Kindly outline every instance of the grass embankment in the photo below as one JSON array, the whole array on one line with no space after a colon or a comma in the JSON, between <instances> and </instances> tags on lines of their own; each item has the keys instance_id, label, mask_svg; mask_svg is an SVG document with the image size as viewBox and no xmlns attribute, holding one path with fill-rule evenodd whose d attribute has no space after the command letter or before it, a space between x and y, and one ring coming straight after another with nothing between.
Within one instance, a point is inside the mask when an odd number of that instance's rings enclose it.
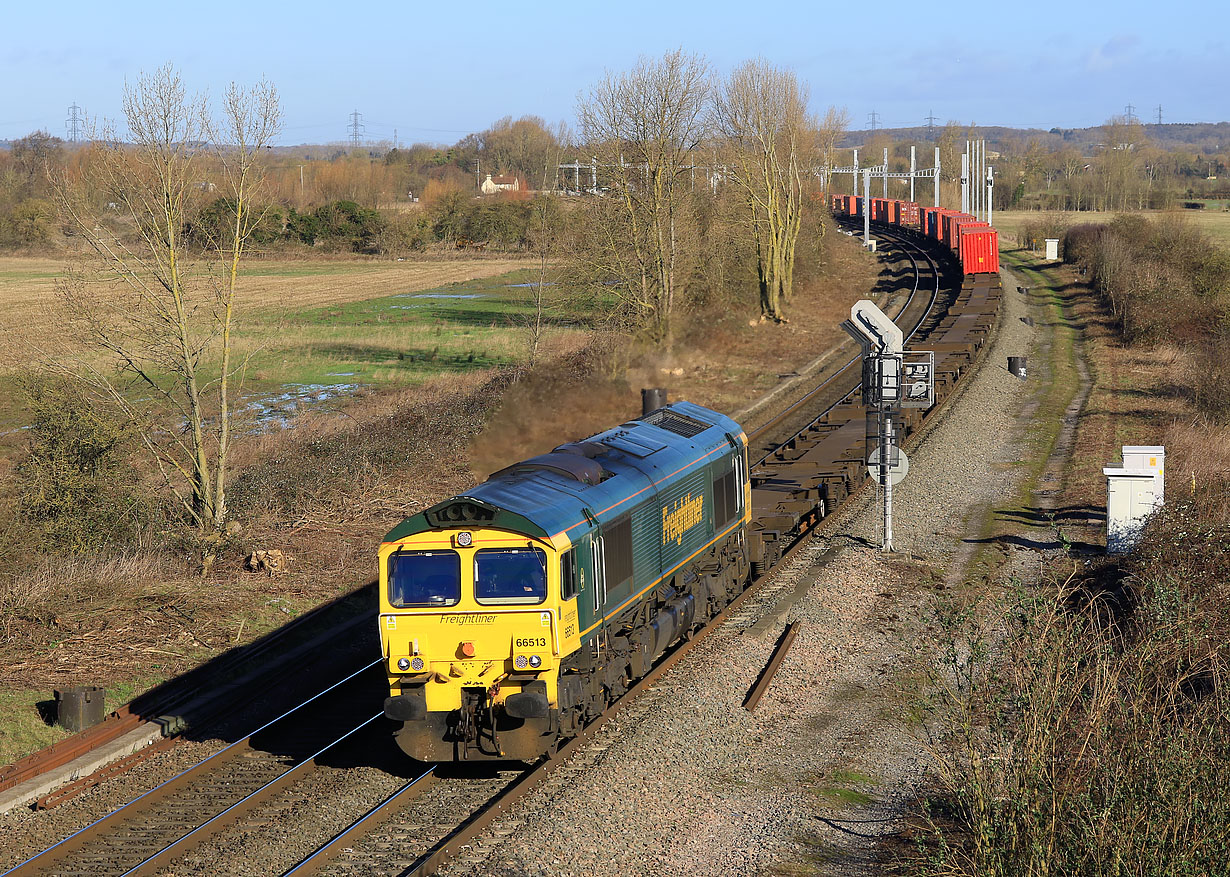
<instances>
[{"instance_id":1,"label":"grass embankment","mask_svg":"<svg viewBox=\"0 0 1230 877\"><path fill-rule=\"evenodd\" d=\"M64 736L45 724L37 708L56 687L93 683L107 687L109 709L165 680L283 623L286 619L371 581L375 545L398 519L482 479L494 468L609 426L639 412L639 386L666 386L671 395L731 411L842 338L836 327L853 301L872 294L882 263L845 237L835 235L826 253L829 271L797 289L787 326L750 326L756 308L752 299L681 315L676 348L670 355L596 345L583 313L558 312L545 361L510 384L510 370L485 365L461 370L439 367L419 383L386 377L386 392L360 396L347 404L344 414L297 411L292 429L239 438L230 498L233 517L241 526L206 579L194 574L191 548L156 536L113 559L103 556L75 559L34 552L0 569L0 661L8 694L0 703L0 764ZM249 331L291 348L302 338L312 351L290 359L270 381L292 375L350 381L360 376L328 375L337 371L410 369L395 353L420 352L437 338L433 327L456 333L450 347L440 340L440 353L471 350L481 336L489 349L524 350L525 330L503 319L520 307L515 275L464 285L489 294L480 299L400 299L395 295L439 289L439 283L407 288L397 266L380 266L374 280L346 263L258 265L254 270L274 273L276 281L247 320ZM289 555L288 571L274 579L241 571L245 551L276 547ZM326 345L359 344L382 347L379 360L322 353ZM297 293L297 281L320 269L338 299L322 301L327 292ZM391 307L403 303L425 305L407 311Z\"/></svg>"},{"instance_id":2,"label":"grass embankment","mask_svg":"<svg viewBox=\"0 0 1230 877\"><path fill-rule=\"evenodd\" d=\"M940 612L944 631L930 710L939 791L926 802L909 873L974 875L1055 874L1173 875L1223 873L1230 854L1230 758L1230 542L1230 425L1201 411L1192 389L1198 350L1162 338L1128 343L1106 304L1068 266L1022 267L1035 284L1063 300L1093 368L1093 387L1077 427L1054 522L1077 547L1073 557L1056 552L1042 581L1015 582L999 600ZM1137 550L1123 558L1104 558L1088 550L1102 541L1105 489L1101 466L1117 464L1121 444L1164 444L1167 449L1166 507L1153 517Z\"/></svg>"},{"instance_id":3,"label":"grass embankment","mask_svg":"<svg viewBox=\"0 0 1230 877\"><path fill-rule=\"evenodd\" d=\"M1043 484L1056 477L1054 469L1063 462L1067 441L1064 418L1080 392L1082 380L1080 364L1081 324L1073 312L1073 295L1022 251L1005 250L1001 255L1005 267L1013 271L1028 288L1031 318L1048 331L1041 332L1028 360L1029 381L1022 388L1028 395L1022 406L1022 416L1026 418L1022 460L1011 465L1022 472L1016 493L995 507L984 510L984 520L967 522L966 531L978 533L984 544L968 559L961 577L974 584L974 594L981 594L986 583L994 579L1006 558L1002 545L1025 531L1032 542L1050 539L1048 532L1059 513L1054 502L1041 500ZM1021 295L1014 287L1005 290L1005 295Z\"/></svg>"}]
</instances>

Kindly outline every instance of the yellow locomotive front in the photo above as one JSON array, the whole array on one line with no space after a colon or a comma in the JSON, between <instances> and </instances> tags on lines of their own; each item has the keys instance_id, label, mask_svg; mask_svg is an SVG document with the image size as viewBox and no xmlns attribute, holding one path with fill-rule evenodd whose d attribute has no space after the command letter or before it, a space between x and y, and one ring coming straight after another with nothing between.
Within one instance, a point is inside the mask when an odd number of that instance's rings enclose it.
<instances>
[{"instance_id":1,"label":"yellow locomotive front","mask_svg":"<svg viewBox=\"0 0 1230 877\"><path fill-rule=\"evenodd\" d=\"M396 530L380 548L380 632L391 687L384 714L405 724L396 736L400 747L412 757L425 761L483 758L532 760L548 748L558 729L558 671L560 658L579 647L576 601L560 601L560 557L568 548L566 537L536 537L483 526L467 520L458 526L428 529L398 538ZM482 507L472 505L481 519Z\"/></svg>"}]
</instances>

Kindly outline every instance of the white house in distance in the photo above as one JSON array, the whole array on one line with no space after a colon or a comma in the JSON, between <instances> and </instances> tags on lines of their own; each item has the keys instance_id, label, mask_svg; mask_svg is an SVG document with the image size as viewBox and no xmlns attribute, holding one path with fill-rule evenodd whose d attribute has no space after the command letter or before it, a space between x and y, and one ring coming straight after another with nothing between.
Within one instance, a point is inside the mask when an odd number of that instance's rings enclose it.
<instances>
[{"instance_id":1,"label":"white house in distance","mask_svg":"<svg viewBox=\"0 0 1230 877\"><path fill-rule=\"evenodd\" d=\"M504 191L518 192L522 190L522 185L520 180L516 176L508 175L494 175L488 174L480 187L481 192L486 195L492 195Z\"/></svg>"}]
</instances>

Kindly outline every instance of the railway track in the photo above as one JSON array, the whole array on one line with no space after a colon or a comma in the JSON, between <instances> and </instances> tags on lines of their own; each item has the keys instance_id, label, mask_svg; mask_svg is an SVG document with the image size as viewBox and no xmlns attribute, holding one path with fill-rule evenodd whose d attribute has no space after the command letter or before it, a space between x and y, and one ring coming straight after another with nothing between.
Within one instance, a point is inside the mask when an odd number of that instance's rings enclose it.
<instances>
[{"instance_id":1,"label":"railway track","mask_svg":"<svg viewBox=\"0 0 1230 877\"><path fill-rule=\"evenodd\" d=\"M780 411L749 434L749 457L755 466L759 466L782 445L802 434L815 420L827 413L834 405L849 401L857 393L861 374L860 355L855 355L847 360L834 372L794 402ZM911 266L913 277L906 299L892 315L894 321L907 327L905 334L908 339L924 334L943 293L943 273L940 266L920 247L904 234L887 232L881 235L898 247Z\"/></svg>"},{"instance_id":2,"label":"railway track","mask_svg":"<svg viewBox=\"0 0 1230 877\"><path fill-rule=\"evenodd\" d=\"M287 874L429 874L451 859L517 800L582 751L596 732L633 703L702 639L738 613L774 568L802 547L812 528L865 481L864 413L858 403L859 365L855 358L751 434L754 533L766 547L750 587L694 638L680 644L611 708L552 757L521 771L422 766L369 808L334 814L340 829L313 845L309 853L267 866ZM370 754L377 745L389 748L390 730L374 707L384 699L382 659L377 659L284 715L10 871L14 877L41 874L161 874L209 841L213 849L241 849L249 818L258 808L284 814L315 805L302 780L323 765L348 762L337 753ZM884 231L879 237L901 248L913 266L912 286L896 317L910 328L909 337L937 349L937 395L945 395L972 360L993 324L998 297L993 285L964 288L952 298L955 314L939 307L944 295L941 266L907 236ZM191 863L201 873L223 873L235 864L200 860ZM922 416L905 419L905 436L916 428Z\"/></svg>"}]
</instances>

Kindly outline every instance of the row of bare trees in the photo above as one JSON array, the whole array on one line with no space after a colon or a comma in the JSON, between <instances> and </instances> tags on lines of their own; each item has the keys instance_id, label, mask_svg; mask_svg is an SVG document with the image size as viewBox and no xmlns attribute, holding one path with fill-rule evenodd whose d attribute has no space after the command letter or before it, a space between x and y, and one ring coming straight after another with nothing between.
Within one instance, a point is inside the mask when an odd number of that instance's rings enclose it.
<instances>
[{"instance_id":1,"label":"row of bare trees","mask_svg":"<svg viewBox=\"0 0 1230 877\"><path fill-rule=\"evenodd\" d=\"M73 352L45 350L50 369L75 376L94 396L122 412L197 528L207 536L225 530L233 399L247 363L234 352L233 333L241 291L241 264L275 196L266 186L271 164L266 148L275 142L281 121L277 92L270 84L229 88L218 112L188 92L174 68L167 66L127 86L123 104L127 135L108 129L95 132L85 158L52 172L53 187L72 232L94 254L58 283L59 318L87 343ZM548 265L563 255L586 267L592 288L615 299L629 329L669 348L678 306L704 280L716 238L701 227L716 224L754 256L761 320L781 322L792 293L796 250L817 167L845 126L844 115L831 110L822 121L810 115L808 88L793 74L758 58L720 79L704 59L678 50L603 77L577 108L584 150L603 166L604 190L575 203L535 199L528 234L539 264L530 353L536 357L548 310ZM482 148L509 164L542 163L544 180L559 159L558 139L537 136L543 124L504 120L484 135ZM203 250L188 231L207 234L210 246ZM207 206L211 223L197 222Z\"/></svg>"},{"instance_id":2,"label":"row of bare trees","mask_svg":"<svg viewBox=\"0 0 1230 877\"><path fill-rule=\"evenodd\" d=\"M815 172L846 127L846 115L831 108L821 121L810 113L808 87L794 73L757 58L719 79L703 58L677 50L659 58L641 58L630 71L607 74L580 102L578 113L584 149L603 170L606 197L595 198L590 209L593 234L586 256L613 279L615 292L648 329L651 339L670 346L673 316L682 289L681 236L689 231L688 210L696 196L697 165L703 165L702 177L735 187L742 206L738 220L755 251L761 320L784 321L784 306L792 296L795 255L808 194L817 183Z\"/></svg>"}]
</instances>

